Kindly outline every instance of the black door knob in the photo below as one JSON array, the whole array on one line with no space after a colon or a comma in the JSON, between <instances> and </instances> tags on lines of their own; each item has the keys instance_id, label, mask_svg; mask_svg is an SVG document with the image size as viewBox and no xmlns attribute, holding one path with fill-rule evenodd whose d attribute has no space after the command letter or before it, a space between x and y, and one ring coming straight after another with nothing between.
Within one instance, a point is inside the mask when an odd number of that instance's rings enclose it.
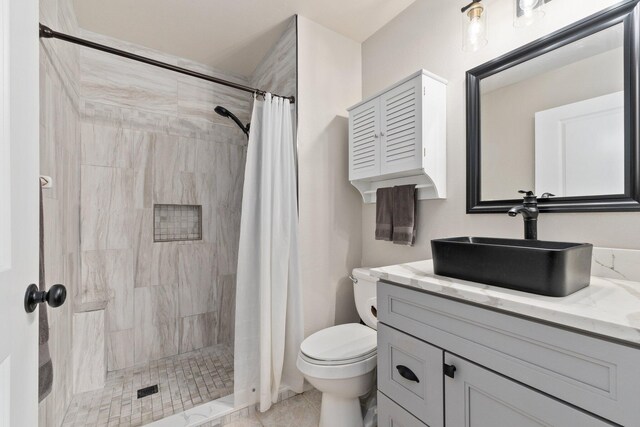
<instances>
[{"instance_id":1,"label":"black door knob","mask_svg":"<svg viewBox=\"0 0 640 427\"><path fill-rule=\"evenodd\" d=\"M66 288L60 284L53 285L48 291L39 291L38 285L32 284L27 289L24 301L24 306L27 313L31 313L36 310L37 305L46 301L48 305L54 308L61 306L65 302L67 293Z\"/></svg>"}]
</instances>

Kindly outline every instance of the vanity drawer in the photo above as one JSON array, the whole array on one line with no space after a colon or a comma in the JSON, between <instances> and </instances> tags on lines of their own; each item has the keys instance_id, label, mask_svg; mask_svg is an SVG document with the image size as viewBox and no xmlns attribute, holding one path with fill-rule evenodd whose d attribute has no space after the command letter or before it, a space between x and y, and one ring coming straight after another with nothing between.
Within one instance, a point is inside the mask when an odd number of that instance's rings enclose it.
<instances>
[{"instance_id":1,"label":"vanity drawer","mask_svg":"<svg viewBox=\"0 0 640 427\"><path fill-rule=\"evenodd\" d=\"M430 427L421 422L407 411L380 392L378 392L377 395L378 421L378 427Z\"/></svg>"},{"instance_id":2,"label":"vanity drawer","mask_svg":"<svg viewBox=\"0 0 640 427\"><path fill-rule=\"evenodd\" d=\"M443 351L440 349L401 332L379 323L378 328L378 389L396 402L401 402L404 408L419 419L432 427L443 427Z\"/></svg>"},{"instance_id":3,"label":"vanity drawer","mask_svg":"<svg viewBox=\"0 0 640 427\"><path fill-rule=\"evenodd\" d=\"M457 354L489 369L609 420L627 426L640 426L640 406L637 401L640 394L640 370L637 366L640 359L640 349L630 347L541 323L513 316L489 309L379 281L377 296L379 321L453 353Z\"/></svg>"}]
</instances>

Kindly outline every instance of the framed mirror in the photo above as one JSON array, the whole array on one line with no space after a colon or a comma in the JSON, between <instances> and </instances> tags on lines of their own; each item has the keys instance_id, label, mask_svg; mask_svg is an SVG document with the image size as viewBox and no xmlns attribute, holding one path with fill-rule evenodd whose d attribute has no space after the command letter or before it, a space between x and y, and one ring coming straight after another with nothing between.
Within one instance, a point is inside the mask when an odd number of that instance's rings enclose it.
<instances>
[{"instance_id":1,"label":"framed mirror","mask_svg":"<svg viewBox=\"0 0 640 427\"><path fill-rule=\"evenodd\" d=\"M517 190L533 190L536 194L551 193L556 197L539 200L540 212L621 211L640 211L640 69L640 0L624 2L473 69L467 72L467 213L504 213L521 200Z\"/></svg>"}]
</instances>

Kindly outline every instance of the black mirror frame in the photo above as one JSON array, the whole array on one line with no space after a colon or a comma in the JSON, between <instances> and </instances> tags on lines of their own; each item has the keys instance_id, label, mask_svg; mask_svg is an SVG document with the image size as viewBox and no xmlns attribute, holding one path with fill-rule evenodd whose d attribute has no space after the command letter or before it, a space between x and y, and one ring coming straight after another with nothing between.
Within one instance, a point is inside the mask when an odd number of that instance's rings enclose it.
<instances>
[{"instance_id":1,"label":"black mirror frame","mask_svg":"<svg viewBox=\"0 0 640 427\"><path fill-rule=\"evenodd\" d=\"M627 0L517 49L466 72L467 114L467 213L505 213L522 199L481 201L481 168L480 81L485 78L620 23L624 23L624 64L625 140L625 193L618 195L563 197L548 199L539 199L539 211L544 212L601 212L640 211L640 14L640 0ZM514 195L519 188L514 188Z\"/></svg>"}]
</instances>

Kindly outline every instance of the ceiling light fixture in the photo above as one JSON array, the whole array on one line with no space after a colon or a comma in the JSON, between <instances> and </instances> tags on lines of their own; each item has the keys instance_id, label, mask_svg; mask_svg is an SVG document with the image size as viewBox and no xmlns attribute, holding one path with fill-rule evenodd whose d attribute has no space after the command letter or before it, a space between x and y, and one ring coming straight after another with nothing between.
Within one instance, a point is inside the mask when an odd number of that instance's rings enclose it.
<instances>
[{"instance_id":1,"label":"ceiling light fixture","mask_svg":"<svg viewBox=\"0 0 640 427\"><path fill-rule=\"evenodd\" d=\"M463 50L466 52L474 52L482 48L488 43L487 36L487 32L486 7L480 2L483 0L475 0L461 9L463 20Z\"/></svg>"},{"instance_id":2,"label":"ceiling light fixture","mask_svg":"<svg viewBox=\"0 0 640 427\"><path fill-rule=\"evenodd\" d=\"M543 18L545 14L545 4L550 0L514 0L514 27L525 27L534 24Z\"/></svg>"}]
</instances>

